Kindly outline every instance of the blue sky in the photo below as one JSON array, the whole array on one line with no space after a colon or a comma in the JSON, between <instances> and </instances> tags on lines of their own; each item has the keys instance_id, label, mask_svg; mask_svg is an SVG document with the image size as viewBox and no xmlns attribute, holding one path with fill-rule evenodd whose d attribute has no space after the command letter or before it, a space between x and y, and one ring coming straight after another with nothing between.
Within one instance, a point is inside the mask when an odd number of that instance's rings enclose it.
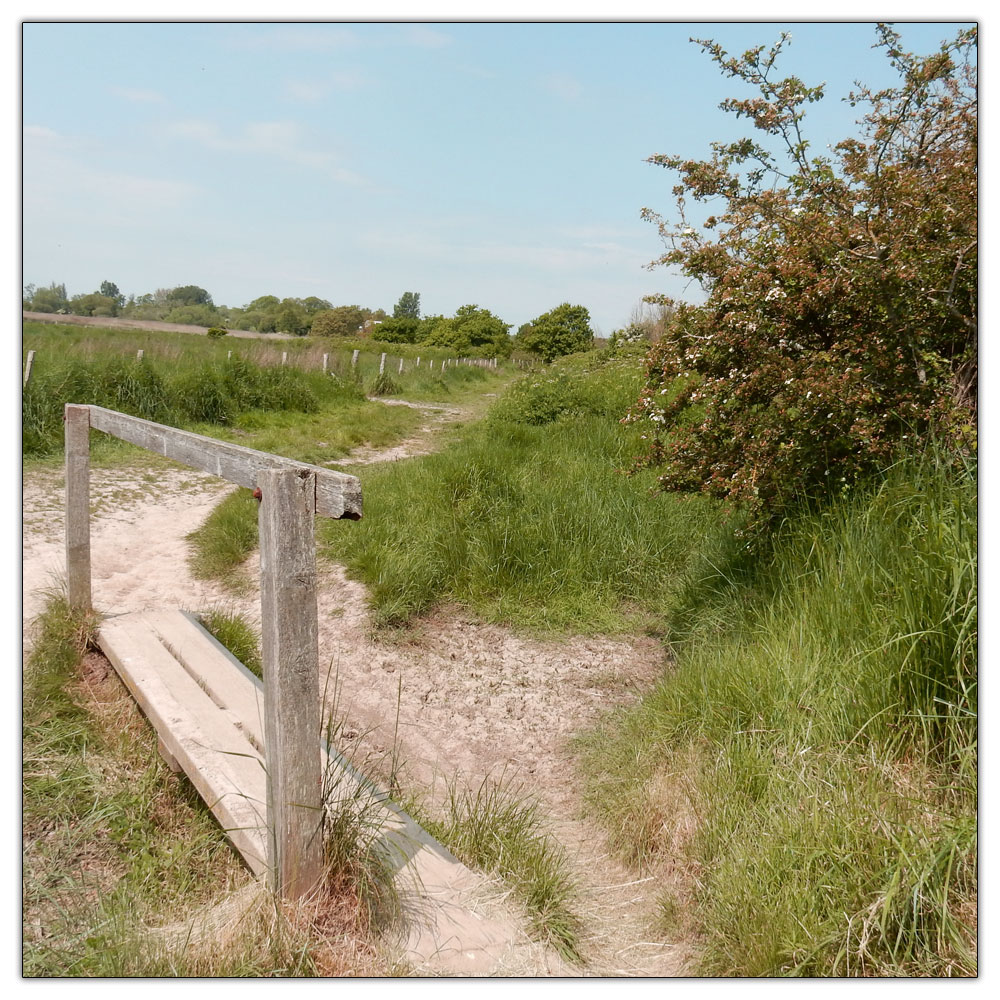
<instances>
[{"instance_id":1,"label":"blue sky","mask_svg":"<svg viewBox=\"0 0 1000 1000\"><path fill-rule=\"evenodd\" d=\"M90 292L109 279L128 295L184 284L202 285L219 305L240 306L261 295L309 297L390 310L404 290L420 292L423 314L450 314L463 303L477 303L516 327L563 301L584 304L603 335L624 324L645 293L698 297L676 274L644 267L663 250L654 226L639 219L643 206L671 215L673 176L643 161L655 152L707 156L710 141L746 134L746 127L717 109L721 99L741 93L688 38L713 38L733 53L792 34L782 72L827 85L828 98L811 109L808 129L816 151L852 132L857 112L839 101L857 79L881 86L891 81L871 22L707 23L24 23L23 28L23 283L65 282L70 294ZM899 23L906 49L928 53L958 29L956 23Z\"/></svg>"}]
</instances>

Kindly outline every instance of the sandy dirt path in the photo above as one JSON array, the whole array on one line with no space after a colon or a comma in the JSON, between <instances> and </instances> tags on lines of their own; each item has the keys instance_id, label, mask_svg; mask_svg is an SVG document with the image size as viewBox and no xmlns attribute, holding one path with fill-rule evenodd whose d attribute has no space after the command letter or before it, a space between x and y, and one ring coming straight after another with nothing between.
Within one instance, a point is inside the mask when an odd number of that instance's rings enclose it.
<instances>
[{"instance_id":1,"label":"sandy dirt path","mask_svg":"<svg viewBox=\"0 0 1000 1000\"><path fill-rule=\"evenodd\" d=\"M581 976L681 976L690 951L685 941L659 941L656 931L657 881L640 877L611 858L598 828L584 817L578 781L568 750L568 738L615 704L635 699L662 671L663 649L650 638L573 638L543 642L497 626L480 624L455 610L443 610L421 622L403 638L385 639L373 634L365 586L347 578L340 565L320 563L319 596L321 681L331 700L335 688L345 752L355 749L377 771L387 766L395 745L405 781L436 798L454 781L475 788L489 775L520 785L537 800L551 830L566 848L581 886L577 910L583 919ZM133 469L92 471L92 568L94 605L108 615L166 606L200 611L214 606L232 608L259 624L259 595L236 596L215 584L195 580L188 571L186 535L201 524L231 485L189 470ZM61 523L63 478L57 471L27 474L24 485L23 619L26 624L44 606L44 590L58 584L64 563ZM420 437L407 443L411 452L426 451L440 419L431 419ZM251 581L260 580L255 556L245 566ZM369 463L380 456L365 452L354 457ZM381 458L403 458L398 447ZM542 967L525 975L546 975Z\"/></svg>"}]
</instances>

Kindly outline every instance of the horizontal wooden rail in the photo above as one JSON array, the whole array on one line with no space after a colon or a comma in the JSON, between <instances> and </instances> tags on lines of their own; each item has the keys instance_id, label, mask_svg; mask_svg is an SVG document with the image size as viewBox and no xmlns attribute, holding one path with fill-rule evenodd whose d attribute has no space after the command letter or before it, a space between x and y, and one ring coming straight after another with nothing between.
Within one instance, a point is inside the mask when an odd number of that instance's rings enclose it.
<instances>
[{"instance_id":1,"label":"horizontal wooden rail","mask_svg":"<svg viewBox=\"0 0 1000 1000\"><path fill-rule=\"evenodd\" d=\"M320 728L320 711L314 522L315 515L358 520L362 513L361 484L356 477L213 439L93 405L67 404L65 410L66 498L66 541L68 596L72 608L91 608L89 509L89 432L96 429L194 468L248 488L257 487L262 601L262 638L264 683L266 800L268 816L266 865L276 894L295 899L309 894L321 879L324 861L322 837L322 775L316 741Z\"/></svg>"},{"instance_id":2,"label":"horizontal wooden rail","mask_svg":"<svg viewBox=\"0 0 1000 1000\"><path fill-rule=\"evenodd\" d=\"M315 476L315 514L336 519L359 519L362 515L361 484L356 477L199 435L90 404L90 427L162 455L190 467L222 478L241 486L253 489L258 485L258 474L265 470L287 469L312 472Z\"/></svg>"}]
</instances>

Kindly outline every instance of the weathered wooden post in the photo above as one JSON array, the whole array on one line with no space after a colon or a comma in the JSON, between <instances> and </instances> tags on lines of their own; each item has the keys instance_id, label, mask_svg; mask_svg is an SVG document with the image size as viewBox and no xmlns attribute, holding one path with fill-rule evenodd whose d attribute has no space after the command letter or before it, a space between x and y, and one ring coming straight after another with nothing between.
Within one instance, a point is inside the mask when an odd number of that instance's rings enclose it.
<instances>
[{"instance_id":1,"label":"weathered wooden post","mask_svg":"<svg viewBox=\"0 0 1000 1000\"><path fill-rule=\"evenodd\" d=\"M282 366L285 366L287 362L287 352L282 352L281 363Z\"/></svg>"},{"instance_id":2,"label":"weathered wooden post","mask_svg":"<svg viewBox=\"0 0 1000 1000\"><path fill-rule=\"evenodd\" d=\"M35 350L28 350L23 379L22 387L26 386L29 382L35 354Z\"/></svg>"},{"instance_id":3,"label":"weathered wooden post","mask_svg":"<svg viewBox=\"0 0 1000 1000\"><path fill-rule=\"evenodd\" d=\"M308 470L266 469L256 474L261 494L259 513L264 701L264 735L267 795L270 879L275 894L287 899L297 899L310 893L321 880L324 858L322 835L323 817L321 757L318 745L321 727L318 673L318 627L314 525L316 498L316 475Z\"/></svg>"},{"instance_id":4,"label":"weathered wooden post","mask_svg":"<svg viewBox=\"0 0 1000 1000\"><path fill-rule=\"evenodd\" d=\"M232 355L232 351L228 349L227 354L227 360L231 360Z\"/></svg>"},{"instance_id":5,"label":"weathered wooden post","mask_svg":"<svg viewBox=\"0 0 1000 1000\"><path fill-rule=\"evenodd\" d=\"M355 349L353 352L351 365L354 369L357 365L359 354L360 353L359 349Z\"/></svg>"},{"instance_id":6,"label":"weathered wooden post","mask_svg":"<svg viewBox=\"0 0 1000 1000\"><path fill-rule=\"evenodd\" d=\"M420 364L420 358L419 355L416 359L416 362L415 367L419 368Z\"/></svg>"},{"instance_id":7,"label":"weathered wooden post","mask_svg":"<svg viewBox=\"0 0 1000 1000\"><path fill-rule=\"evenodd\" d=\"M386 356L386 353L383 352L381 355L379 373L381 376L384 372Z\"/></svg>"},{"instance_id":8,"label":"weathered wooden post","mask_svg":"<svg viewBox=\"0 0 1000 1000\"><path fill-rule=\"evenodd\" d=\"M137 362L142 362L144 354L143 349L138 349L136 358Z\"/></svg>"},{"instance_id":9,"label":"weathered wooden post","mask_svg":"<svg viewBox=\"0 0 1000 1000\"><path fill-rule=\"evenodd\" d=\"M322 357L322 368L323 374L326 374L328 370L328 360L329 356L328 353L324 353Z\"/></svg>"},{"instance_id":10,"label":"weathered wooden post","mask_svg":"<svg viewBox=\"0 0 1000 1000\"><path fill-rule=\"evenodd\" d=\"M398 370L398 374L402 374L403 372L404 362L403 358L400 358Z\"/></svg>"},{"instance_id":11,"label":"weathered wooden post","mask_svg":"<svg viewBox=\"0 0 1000 1000\"><path fill-rule=\"evenodd\" d=\"M92 605L89 513L89 444L90 422L89 406L66 403L64 412L65 430L65 536L67 579L67 597L71 609L90 610Z\"/></svg>"}]
</instances>

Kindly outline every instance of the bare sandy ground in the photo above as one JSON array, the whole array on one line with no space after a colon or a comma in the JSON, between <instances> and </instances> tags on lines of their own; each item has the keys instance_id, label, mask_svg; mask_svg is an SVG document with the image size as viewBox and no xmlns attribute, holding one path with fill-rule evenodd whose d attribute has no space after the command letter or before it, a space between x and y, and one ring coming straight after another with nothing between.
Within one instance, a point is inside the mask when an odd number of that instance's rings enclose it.
<instances>
[{"instance_id":1,"label":"bare sandy ground","mask_svg":"<svg viewBox=\"0 0 1000 1000\"><path fill-rule=\"evenodd\" d=\"M678 976L691 952L687 941L660 941L655 929L657 879L640 877L611 858L599 830L583 816L579 786L567 746L569 737L615 704L636 698L662 671L664 650L651 638L575 638L545 642L475 621L455 610L442 610L400 637L386 639L373 634L365 586L347 578L340 565L320 564L319 597L321 680L343 723L344 750L356 749L386 763L394 751L406 780L435 798L453 781L476 788L488 775L522 785L540 804L540 811L572 860L581 889L583 976ZM237 597L214 584L195 580L188 571L186 535L201 524L231 485L194 472L132 469L92 471L92 567L94 606L107 615L170 606L199 611L215 606L232 608L259 623L259 593ZM62 475L51 472L27 475L24 486L23 619L26 624L43 607L45 589L58 586L64 563L61 529ZM255 556L245 567L251 581L260 579ZM523 975L546 975L544 965Z\"/></svg>"}]
</instances>

